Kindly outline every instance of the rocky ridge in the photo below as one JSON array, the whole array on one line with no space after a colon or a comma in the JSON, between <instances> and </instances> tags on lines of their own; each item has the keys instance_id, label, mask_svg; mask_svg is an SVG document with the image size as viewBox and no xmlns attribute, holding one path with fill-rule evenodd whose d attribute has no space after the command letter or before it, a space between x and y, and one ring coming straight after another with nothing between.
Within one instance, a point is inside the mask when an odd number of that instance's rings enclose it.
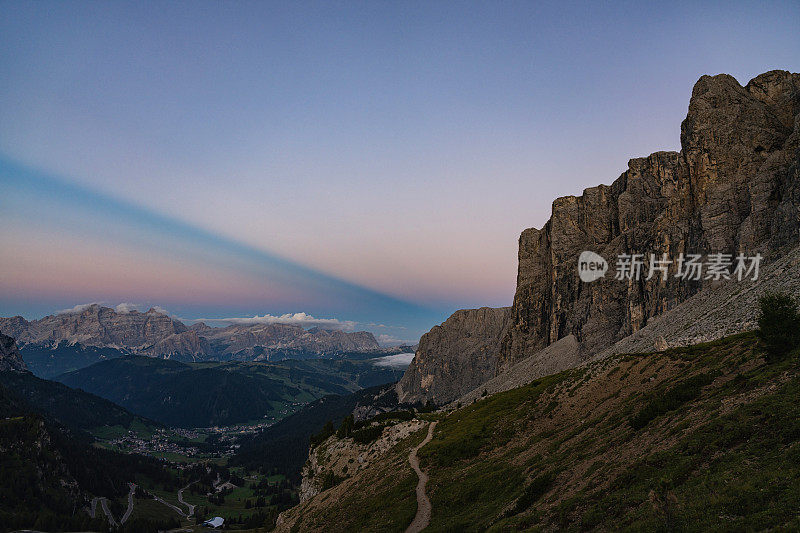
<instances>
[{"instance_id":1,"label":"rocky ridge","mask_svg":"<svg viewBox=\"0 0 800 533\"><path fill-rule=\"evenodd\" d=\"M258 361L295 357L333 356L345 353L361 353L380 352L380 347L370 332L349 332L314 328L307 330L300 325L276 324L234 325L216 328L200 323L188 327L180 321L153 308L143 313L135 310L122 312L97 304L93 304L79 310L51 315L38 320L28 321L21 317L0 318L0 331L17 339L21 346L29 345L54 349L64 342L73 345L116 348L126 353L192 361L218 359L254 360Z\"/></svg>"},{"instance_id":2,"label":"rocky ridge","mask_svg":"<svg viewBox=\"0 0 800 533\"><path fill-rule=\"evenodd\" d=\"M0 372L12 371L13 372L27 372L27 368L20 354L15 341L12 337L6 335L0 334Z\"/></svg>"},{"instance_id":3,"label":"rocky ridge","mask_svg":"<svg viewBox=\"0 0 800 533\"><path fill-rule=\"evenodd\" d=\"M339 330L326 330L318 328L305 329L299 325L273 323L275 324L233 325L221 328L201 329L201 333L223 357L240 360L252 360L259 361L298 355L330 355L344 353L379 351L380 347L372 334L368 332L347 332Z\"/></svg>"},{"instance_id":4,"label":"rocky ridge","mask_svg":"<svg viewBox=\"0 0 800 533\"><path fill-rule=\"evenodd\" d=\"M461 372L452 367L475 364L483 368L495 364L494 374L500 374L562 339L572 336L575 344L543 367L556 368L587 360L638 331L701 291L714 291L720 283L704 279L695 281L675 277L617 281L612 273L592 283L584 283L577 277L577 258L586 249L605 257L613 265L617 255L637 253L675 258L682 254L763 254L765 265L778 260L800 240L800 74L772 70L753 79L743 88L731 75L703 76L694 86L686 118L681 125L681 152L659 152L629 161L628 170L611 184L586 189L581 196L568 196L554 200L551 218L542 229L529 228L520 234L517 290L505 325L495 339L499 347L494 353L463 357L456 366L452 352L445 348L420 354L425 342L397 390L401 401L433 399L440 403L454 400L471 389L454 385L445 395L435 381L462 381ZM444 323L437 335L462 344L461 353L470 352L470 333ZM490 346L493 341L480 336L476 346ZM494 375L482 370L485 381Z\"/></svg>"},{"instance_id":5,"label":"rocky ridge","mask_svg":"<svg viewBox=\"0 0 800 533\"><path fill-rule=\"evenodd\" d=\"M378 439L368 444L361 444L356 442L351 438L340 438L334 435L329 438L318 446L310 449L309 458L303 469L300 493L300 502L306 502L322 491L325 477L329 475L342 479L352 476L365 469L375 462L380 460L385 453L399 442L428 424L424 421L415 419L409 421L401 422L384 428L383 433Z\"/></svg>"}]
</instances>

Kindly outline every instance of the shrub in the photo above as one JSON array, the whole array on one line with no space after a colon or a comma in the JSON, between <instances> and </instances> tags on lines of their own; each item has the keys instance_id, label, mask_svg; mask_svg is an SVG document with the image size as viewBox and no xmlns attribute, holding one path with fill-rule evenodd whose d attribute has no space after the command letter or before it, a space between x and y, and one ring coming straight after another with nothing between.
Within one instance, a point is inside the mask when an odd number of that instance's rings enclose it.
<instances>
[{"instance_id":1,"label":"shrub","mask_svg":"<svg viewBox=\"0 0 800 533\"><path fill-rule=\"evenodd\" d=\"M310 441L311 446L314 447L318 446L320 444L335 433L335 429L332 421L329 420L320 432L316 434L311 436Z\"/></svg>"},{"instance_id":2,"label":"shrub","mask_svg":"<svg viewBox=\"0 0 800 533\"><path fill-rule=\"evenodd\" d=\"M543 495L547 493L553 483L554 477L551 473L545 473L533 479L529 485L525 489L522 494L518 499L513 509L507 514L509 516L518 514L526 510L534 503L540 499Z\"/></svg>"},{"instance_id":3,"label":"shrub","mask_svg":"<svg viewBox=\"0 0 800 533\"><path fill-rule=\"evenodd\" d=\"M332 471L328 471L323 478L321 489L323 491L327 490L337 485L342 482L345 478L335 475Z\"/></svg>"},{"instance_id":4,"label":"shrub","mask_svg":"<svg viewBox=\"0 0 800 533\"><path fill-rule=\"evenodd\" d=\"M700 374L684 380L662 394L657 395L646 404L639 413L634 416L630 421L630 425L634 430L638 430L644 427L652 420L661 415L678 408L699 396L703 387L713 382L715 376L712 374Z\"/></svg>"},{"instance_id":5,"label":"shrub","mask_svg":"<svg viewBox=\"0 0 800 533\"><path fill-rule=\"evenodd\" d=\"M430 413L436 410L436 407L430 399L428 399L424 406L418 409L419 414L420 413Z\"/></svg>"},{"instance_id":6,"label":"shrub","mask_svg":"<svg viewBox=\"0 0 800 533\"><path fill-rule=\"evenodd\" d=\"M355 423L353 415L351 414L343 419L342 423L337 431L337 437L341 439L344 438L350 437L353 431Z\"/></svg>"},{"instance_id":7,"label":"shrub","mask_svg":"<svg viewBox=\"0 0 800 533\"><path fill-rule=\"evenodd\" d=\"M758 338L765 353L765 357L768 362L780 361L800 344L800 314L797 303L791 296L780 293L774 293L763 296L759 301L760 310L758 320Z\"/></svg>"},{"instance_id":8,"label":"shrub","mask_svg":"<svg viewBox=\"0 0 800 533\"><path fill-rule=\"evenodd\" d=\"M369 426L359 430L353 431L352 436L355 442L367 444L379 438L382 434L385 426L381 425L377 425L375 426Z\"/></svg>"}]
</instances>

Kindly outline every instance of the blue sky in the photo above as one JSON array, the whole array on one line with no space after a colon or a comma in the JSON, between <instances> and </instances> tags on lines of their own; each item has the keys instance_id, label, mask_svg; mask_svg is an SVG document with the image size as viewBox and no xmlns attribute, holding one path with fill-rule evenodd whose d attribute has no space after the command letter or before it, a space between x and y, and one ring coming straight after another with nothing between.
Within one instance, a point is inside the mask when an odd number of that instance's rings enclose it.
<instances>
[{"instance_id":1,"label":"blue sky","mask_svg":"<svg viewBox=\"0 0 800 533\"><path fill-rule=\"evenodd\" d=\"M759 73L776 68L800 71L800 4L719 3L375 2L0 2L0 183L7 192L0 201L0 245L11 252L0 257L0 313L32 316L86 302L157 304L184 318L296 313L393 327L391 336L412 340L459 307L510 305L514 290L517 236L525 228L545 223L553 199L618 177L630 158L679 147L679 132L693 84L702 74L731 73L743 84Z\"/></svg>"}]
</instances>

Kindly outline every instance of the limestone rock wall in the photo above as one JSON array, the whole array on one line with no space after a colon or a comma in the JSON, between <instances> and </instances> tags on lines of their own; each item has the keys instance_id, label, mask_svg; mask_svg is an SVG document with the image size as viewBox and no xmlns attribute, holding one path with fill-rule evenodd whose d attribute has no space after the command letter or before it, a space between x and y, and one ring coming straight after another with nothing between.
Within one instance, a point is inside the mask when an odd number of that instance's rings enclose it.
<instances>
[{"instance_id":1,"label":"limestone rock wall","mask_svg":"<svg viewBox=\"0 0 800 533\"><path fill-rule=\"evenodd\" d=\"M575 335L583 355L588 357L645 326L649 320L674 307L713 282L709 281L686 281L670 276L665 283L662 279L618 281L611 275L592 283L582 283L577 276L577 257L585 249L601 254L612 266L618 254L651 253L677 258L680 253L762 253L769 262L798 241L800 226L800 181L798 177L798 152L800 141L800 75L775 70L757 77L743 88L731 75L703 76L694 87L687 116L681 127L681 152L661 152L629 161L629 168L611 185L587 189L582 196L556 199L551 219L541 230L528 229L520 236L518 281L509 326L500 345L499 371L568 335Z\"/></svg>"},{"instance_id":2,"label":"limestone rock wall","mask_svg":"<svg viewBox=\"0 0 800 533\"><path fill-rule=\"evenodd\" d=\"M432 401L437 404L442 404L457 398L466 390L470 390L491 378L495 372L499 342L507 324L510 308L485 308L457 311L442 324L433 328L421 338L415 357L397 387L398 398L400 402L410 403Z\"/></svg>"},{"instance_id":3,"label":"limestone rock wall","mask_svg":"<svg viewBox=\"0 0 800 533\"><path fill-rule=\"evenodd\" d=\"M629 161L627 170L611 184L587 188L582 195L555 199L550 220L540 229L523 230L519 240L517 288L511 309L492 312L481 310L460 311L422 337L415 359L397 388L401 401L450 402L559 340L570 337L570 350L547 351L549 357L565 357L565 361L536 361L536 368L569 368L645 327L650 321L718 282L711 280L684 280L671 275L664 281L659 276L621 281L614 279L615 260L619 254L665 254L674 260L681 254L763 254L765 263L777 260L800 241L800 74L772 70L753 79L743 88L731 75L702 76L693 89L686 118L681 125L681 152L659 152ZM608 261L611 271L602 279L587 284L577 276L577 259L584 249L598 253Z\"/></svg>"}]
</instances>

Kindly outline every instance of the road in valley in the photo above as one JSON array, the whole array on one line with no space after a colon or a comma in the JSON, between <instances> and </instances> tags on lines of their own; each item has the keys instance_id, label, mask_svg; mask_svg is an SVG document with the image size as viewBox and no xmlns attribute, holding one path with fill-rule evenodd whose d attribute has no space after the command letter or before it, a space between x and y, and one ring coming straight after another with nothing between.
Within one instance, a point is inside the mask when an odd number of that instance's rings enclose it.
<instances>
[{"instance_id":1,"label":"road in valley","mask_svg":"<svg viewBox=\"0 0 800 533\"><path fill-rule=\"evenodd\" d=\"M184 518L189 518L185 511L159 497L160 496L153 495L154 499L159 502L171 508L181 516Z\"/></svg>"},{"instance_id":2,"label":"road in valley","mask_svg":"<svg viewBox=\"0 0 800 533\"><path fill-rule=\"evenodd\" d=\"M104 497L99 499L102 508L108 519L110 525L114 527L118 526L118 525L112 514L109 509L107 504L108 500Z\"/></svg>"},{"instance_id":3,"label":"road in valley","mask_svg":"<svg viewBox=\"0 0 800 533\"><path fill-rule=\"evenodd\" d=\"M137 485L133 483L129 482L129 484L128 507L126 511L120 520L120 524L124 524L128 519L132 512L134 508L134 496L135 490Z\"/></svg>"},{"instance_id":4,"label":"road in valley","mask_svg":"<svg viewBox=\"0 0 800 533\"><path fill-rule=\"evenodd\" d=\"M187 517L190 517L194 515L195 505L187 503L183 499L183 491L187 489L192 483L191 483L178 491L177 496L179 503L186 506L188 510L188 514Z\"/></svg>"}]
</instances>

